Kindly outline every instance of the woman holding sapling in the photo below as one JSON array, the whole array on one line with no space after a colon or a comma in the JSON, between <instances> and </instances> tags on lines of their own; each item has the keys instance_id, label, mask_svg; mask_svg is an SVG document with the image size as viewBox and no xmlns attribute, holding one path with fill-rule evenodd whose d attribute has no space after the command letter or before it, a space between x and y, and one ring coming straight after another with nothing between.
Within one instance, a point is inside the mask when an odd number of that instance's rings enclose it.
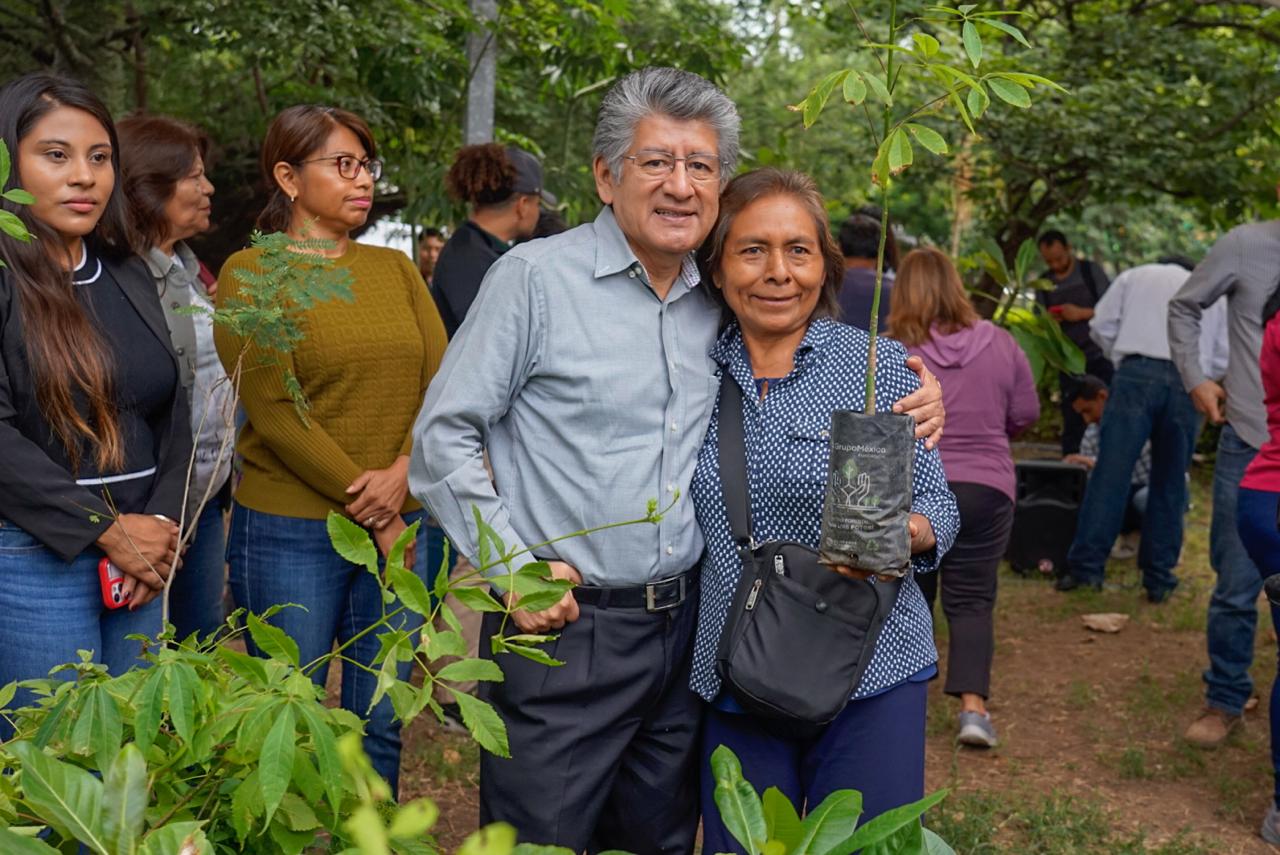
<instances>
[{"instance_id":1,"label":"woman holding sapling","mask_svg":"<svg viewBox=\"0 0 1280 855\"><path fill-rule=\"evenodd\" d=\"M0 237L0 460L0 683L46 676L53 666L79 660L77 650L88 650L114 674L136 665L141 646L129 634L157 634L161 628L159 594L177 562L176 538L191 447L187 407L162 310L143 264L130 254L119 171L119 148L112 119L101 101L79 82L33 73L0 87L0 137L14 160L5 191L21 188L33 197L29 204L2 203L4 210L22 220L33 240ZM114 566L124 576L114 588L108 571ZM11 735L8 722L0 718L0 740ZM32 698L26 689L19 691L18 705Z\"/></svg>"},{"instance_id":2,"label":"woman holding sapling","mask_svg":"<svg viewBox=\"0 0 1280 855\"><path fill-rule=\"evenodd\" d=\"M719 457L729 418L742 420L753 541L791 541L817 548L827 484L832 412L864 409L869 338L867 332L833 321L843 269L841 253L831 237L823 201L811 179L799 173L763 169L736 177L722 195L718 220L699 256L705 275L724 302L729 321L711 354L724 371L724 386L699 459L691 491L708 545L701 576L701 606L691 685L708 703L701 762L704 774L713 749L726 744L741 760L745 776L757 789L776 785L798 808L815 806L834 789L862 790L866 818L920 798L923 793L926 681L937 672L929 611L913 575L933 570L954 539L958 520L937 452L915 440L910 525L911 566L902 582L869 581L865 572L838 566L848 585L896 585L898 591L865 671L835 719L817 728L798 728L744 709L745 698L728 690L717 666L718 650L743 573L727 509L742 491L724 488L732 474L721 470ZM919 385L901 345L882 340L876 372L877 410L884 411ZM704 848L721 853L739 849L718 818L710 775L703 774ZM720 412L727 395L740 395L740 412Z\"/></svg>"},{"instance_id":3,"label":"woman holding sapling","mask_svg":"<svg viewBox=\"0 0 1280 855\"><path fill-rule=\"evenodd\" d=\"M183 389L190 406L195 458L188 498L188 511L199 514L187 523L192 533L183 554L183 566L170 585L170 618L180 639L197 630L203 638L214 633L222 624L225 581L225 512L229 505L235 419L234 392L214 348L212 306L201 278L201 265L185 241L210 229L210 198L215 191L204 170L210 141L199 129L165 116L141 114L127 117L119 123L123 186L140 252L157 291L180 366Z\"/></svg>"},{"instance_id":4,"label":"woman holding sapling","mask_svg":"<svg viewBox=\"0 0 1280 855\"><path fill-rule=\"evenodd\" d=\"M1039 401L1027 357L1008 332L981 318L972 307L951 259L935 248L910 251L898 270L888 334L919 356L942 381L949 426L940 448L950 487L956 497L961 521L960 533L936 573L919 582L931 609L940 583L950 634L945 692L960 699L958 742L977 747L995 747L998 738L986 708L994 648L993 614L996 597L998 565L1006 550L1012 527L1016 480L1008 441L1039 418Z\"/></svg>"},{"instance_id":5,"label":"woman holding sapling","mask_svg":"<svg viewBox=\"0 0 1280 855\"><path fill-rule=\"evenodd\" d=\"M361 117L337 108L303 104L283 110L271 123L262 147L261 166L272 195L257 224L266 232L282 231L295 240L316 239L328 242L327 248L297 247L300 265L317 252L351 273L353 301L325 300L300 311L305 337L292 352L268 361L258 347L220 326L214 330L217 349L229 374L243 355L240 393L247 420L236 445L244 461L244 475L235 495L228 549L231 589L238 605L259 613L276 604L297 603L307 610L287 608L270 618L298 643L303 664L314 660L382 619L383 605L377 579L334 552L325 523L330 511L346 515L368 529L384 557L409 525L424 518L421 508L407 493L407 470L413 421L447 343L441 320L415 264L402 252L355 243L349 232L366 222L381 169L371 132ZM376 634L368 633L347 650L343 668L342 706L368 718L365 746L375 769L397 788L401 730L387 697L369 712L378 677L368 670L380 647ZM230 257L220 272L217 301L222 305L245 299L239 270L256 270L260 250L249 248ZM442 547L423 532L404 558L430 587ZM286 370L295 377L310 408L304 423L286 384ZM317 684L325 684L324 668L312 672ZM408 679L410 663L404 662L399 678ZM406 613L403 629L416 629Z\"/></svg>"}]
</instances>

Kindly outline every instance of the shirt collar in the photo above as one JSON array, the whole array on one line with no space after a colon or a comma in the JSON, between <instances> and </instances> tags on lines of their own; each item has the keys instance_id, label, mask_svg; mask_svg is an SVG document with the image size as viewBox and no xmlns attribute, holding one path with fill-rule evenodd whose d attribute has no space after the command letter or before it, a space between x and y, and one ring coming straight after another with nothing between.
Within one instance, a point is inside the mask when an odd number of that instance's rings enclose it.
<instances>
[{"instance_id":1,"label":"shirt collar","mask_svg":"<svg viewBox=\"0 0 1280 855\"><path fill-rule=\"evenodd\" d=\"M747 370L749 361L738 322L734 320L722 332L710 352L711 358L722 367L732 369L740 359L742 369ZM795 366L791 373L797 373L804 369L815 352L821 352L834 327L837 322L828 317L819 317L811 321L801 342L797 348L794 360Z\"/></svg>"},{"instance_id":2,"label":"shirt collar","mask_svg":"<svg viewBox=\"0 0 1280 855\"><path fill-rule=\"evenodd\" d=\"M612 207L606 204L601 210L594 222L596 238L596 250L594 275L597 279L630 270L640 271L642 267L616 220ZM682 258L680 278L686 289L692 289L700 283L700 275L693 252Z\"/></svg>"},{"instance_id":3,"label":"shirt collar","mask_svg":"<svg viewBox=\"0 0 1280 855\"><path fill-rule=\"evenodd\" d=\"M151 247L142 257L153 277L158 279L167 278L176 267L187 276L180 277L186 280L192 279L198 274L199 266L194 254L184 242L179 241L174 247L174 255L167 255L157 247Z\"/></svg>"},{"instance_id":4,"label":"shirt collar","mask_svg":"<svg viewBox=\"0 0 1280 855\"><path fill-rule=\"evenodd\" d=\"M82 243L82 256L79 263L71 272L73 285L85 285L95 282L100 278L102 271L102 262L97 256L90 253L87 244Z\"/></svg>"},{"instance_id":5,"label":"shirt collar","mask_svg":"<svg viewBox=\"0 0 1280 855\"><path fill-rule=\"evenodd\" d=\"M492 249L499 255L503 254L511 248L512 244L505 241L490 233L470 220L467 220L465 224L476 232L485 242Z\"/></svg>"}]
</instances>

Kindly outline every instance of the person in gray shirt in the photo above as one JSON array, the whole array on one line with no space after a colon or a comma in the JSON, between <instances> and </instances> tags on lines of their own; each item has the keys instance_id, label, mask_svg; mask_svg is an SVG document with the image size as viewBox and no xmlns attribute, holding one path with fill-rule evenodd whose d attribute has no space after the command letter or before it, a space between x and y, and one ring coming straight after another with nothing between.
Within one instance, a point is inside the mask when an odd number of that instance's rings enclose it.
<instances>
[{"instance_id":1,"label":"person in gray shirt","mask_svg":"<svg viewBox=\"0 0 1280 855\"><path fill-rule=\"evenodd\" d=\"M576 530L643 516L649 499L675 503L658 524L621 527L536 549L556 576L579 586L549 610L515 612L507 632L561 632L545 649L565 666L551 669L514 655L501 657L505 679L481 689L506 722L512 758L481 756L480 822L509 821L524 841L554 844L580 851L692 852L698 819L695 756L702 702L688 689L703 537L687 494L719 384L709 352L720 325L720 310L703 285L692 255L717 220L720 191L737 164L739 121L735 106L719 89L699 76L672 68L648 68L621 79L604 98L595 131L593 172L603 208L592 224L514 247L493 265L427 393L415 430L409 484L464 554L477 558L472 506L502 537L509 553ZM941 426L941 389L929 374L923 388L899 403L927 434ZM482 639L501 631L502 614L486 614ZM486 448L493 466L492 482L482 464Z\"/></svg>"},{"instance_id":2,"label":"person in gray shirt","mask_svg":"<svg viewBox=\"0 0 1280 855\"><path fill-rule=\"evenodd\" d=\"M1206 709L1185 733L1187 741L1203 747L1217 747L1240 721L1242 712L1254 688L1248 672L1253 660L1257 600L1263 581L1238 536L1236 515L1237 489L1245 469L1268 437L1259 366L1263 306L1280 279L1280 220L1238 226L1218 240L1168 306L1168 337L1172 358L1197 410L1214 423L1222 424L1214 471L1209 559L1218 578L1208 608L1207 641L1209 665L1203 676L1206 686ZM1208 377L1200 361L1200 338L1207 330L1202 321L1206 309L1224 295L1227 301L1228 366L1222 385Z\"/></svg>"}]
</instances>

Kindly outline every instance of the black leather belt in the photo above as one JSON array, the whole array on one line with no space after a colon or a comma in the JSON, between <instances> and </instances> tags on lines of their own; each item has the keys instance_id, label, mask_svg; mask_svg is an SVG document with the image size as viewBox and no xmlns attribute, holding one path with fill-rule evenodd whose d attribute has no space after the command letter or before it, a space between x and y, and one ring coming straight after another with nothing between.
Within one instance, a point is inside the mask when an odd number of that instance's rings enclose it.
<instances>
[{"instance_id":1,"label":"black leather belt","mask_svg":"<svg viewBox=\"0 0 1280 855\"><path fill-rule=\"evenodd\" d=\"M680 606L696 590L699 574L696 568L680 575L632 587L601 587L581 585L572 589L578 603L592 604L599 608L642 608L651 613L666 611Z\"/></svg>"}]
</instances>

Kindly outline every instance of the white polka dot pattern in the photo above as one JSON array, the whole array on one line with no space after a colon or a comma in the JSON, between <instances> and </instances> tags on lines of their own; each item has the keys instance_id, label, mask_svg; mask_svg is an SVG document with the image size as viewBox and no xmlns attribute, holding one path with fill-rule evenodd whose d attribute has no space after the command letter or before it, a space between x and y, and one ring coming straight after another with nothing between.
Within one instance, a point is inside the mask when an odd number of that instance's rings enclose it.
<instances>
[{"instance_id":1,"label":"white polka dot pattern","mask_svg":"<svg viewBox=\"0 0 1280 855\"><path fill-rule=\"evenodd\" d=\"M744 430L752 501L753 531L756 541L787 540L818 546L829 451L828 433L831 413L838 409L862 410L865 397L864 382L869 336L863 331L825 318L813 321L796 353L793 372L770 386L764 401L759 400L746 350L736 323L726 329L712 350L712 358L737 381L743 390ZM853 697L865 697L901 682L937 661L931 616L913 574L933 571L954 540L960 524L954 497L948 488L939 453L925 450L923 441L916 441L912 510L929 518L938 541L937 551L913 557L911 571L887 620L870 663ZM727 519L718 462L718 405L700 453L691 490L706 545L701 571L700 612L690 686L707 701L713 700L721 687L715 668L716 652L741 571ZM897 342L880 339L877 350L877 411L889 411L893 403L919 387L918 377L904 364L908 352Z\"/></svg>"}]
</instances>

